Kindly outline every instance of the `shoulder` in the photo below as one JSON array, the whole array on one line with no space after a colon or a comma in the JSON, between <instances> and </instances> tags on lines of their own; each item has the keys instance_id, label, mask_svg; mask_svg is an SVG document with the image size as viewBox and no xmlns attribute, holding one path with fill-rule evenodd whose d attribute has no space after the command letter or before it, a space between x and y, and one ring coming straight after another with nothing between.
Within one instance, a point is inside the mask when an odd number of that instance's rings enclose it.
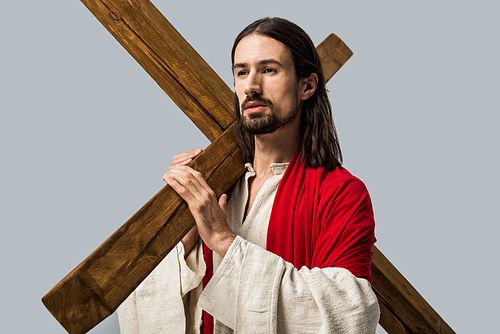
<instances>
[{"instance_id":1,"label":"shoulder","mask_svg":"<svg viewBox=\"0 0 500 334\"><path fill-rule=\"evenodd\" d=\"M332 192L336 193L340 192L345 193L343 192L363 193L363 194L368 192L366 187L364 183L358 178L350 173L347 169L342 167L339 167L334 170L326 173L321 186L321 192Z\"/></svg>"},{"instance_id":2,"label":"shoulder","mask_svg":"<svg viewBox=\"0 0 500 334\"><path fill-rule=\"evenodd\" d=\"M342 225L341 229L345 229L348 224L349 229L354 229L355 233L361 235L365 232L372 236L374 225L374 218L371 198L365 185L360 179L352 175L349 171L344 168L337 168L336 170L327 173L321 185L319 199L318 208L321 213L321 218L326 220L322 223L325 224L330 221L338 226Z\"/></svg>"}]
</instances>

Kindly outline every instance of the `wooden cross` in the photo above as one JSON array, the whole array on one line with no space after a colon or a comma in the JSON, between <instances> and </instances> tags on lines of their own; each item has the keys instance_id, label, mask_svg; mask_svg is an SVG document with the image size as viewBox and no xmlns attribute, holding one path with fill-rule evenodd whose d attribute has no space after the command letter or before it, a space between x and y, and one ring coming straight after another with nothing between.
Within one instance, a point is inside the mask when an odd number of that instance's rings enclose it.
<instances>
[{"instance_id":1,"label":"wooden cross","mask_svg":"<svg viewBox=\"0 0 500 334\"><path fill-rule=\"evenodd\" d=\"M208 183L218 196L226 192L244 172L241 156L233 134L233 93L221 79L148 0L81 0L84 4L186 114L212 143L191 163L192 167L203 173ZM114 312L135 288L139 285L191 228L195 223L186 204L169 186L165 186L121 227L41 299L46 307L70 334L85 333ZM381 310L380 324L389 333L455 333L378 249L375 247L372 267L373 287L378 297ZM320 55L326 80L330 79L351 56L353 52L336 36L331 34L317 48Z\"/></svg>"}]
</instances>

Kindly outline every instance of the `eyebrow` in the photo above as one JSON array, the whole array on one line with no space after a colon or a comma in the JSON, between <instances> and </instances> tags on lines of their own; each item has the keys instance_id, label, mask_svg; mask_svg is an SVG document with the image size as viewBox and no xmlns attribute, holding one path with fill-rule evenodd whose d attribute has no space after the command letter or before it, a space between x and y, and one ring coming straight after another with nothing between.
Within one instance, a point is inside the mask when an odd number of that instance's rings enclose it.
<instances>
[{"instance_id":1,"label":"eyebrow","mask_svg":"<svg viewBox=\"0 0 500 334\"><path fill-rule=\"evenodd\" d=\"M278 61L274 59L265 59L267 60L262 60L257 62L256 64L257 66L261 65L270 64L275 64L281 67L283 67L283 65ZM248 63L237 63L232 66L233 71L237 68L249 67Z\"/></svg>"}]
</instances>

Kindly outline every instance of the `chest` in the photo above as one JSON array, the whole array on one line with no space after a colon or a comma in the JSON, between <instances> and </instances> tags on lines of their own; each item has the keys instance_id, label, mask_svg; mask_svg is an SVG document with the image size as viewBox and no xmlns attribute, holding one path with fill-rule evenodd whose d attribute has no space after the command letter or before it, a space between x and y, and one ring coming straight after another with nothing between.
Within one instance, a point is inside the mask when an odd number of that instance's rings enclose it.
<instances>
[{"instance_id":1,"label":"chest","mask_svg":"<svg viewBox=\"0 0 500 334\"><path fill-rule=\"evenodd\" d=\"M245 206L245 216L248 216L261 190L265 183L266 183L267 179L261 179L261 180L253 178L248 179L248 197L247 202Z\"/></svg>"},{"instance_id":2,"label":"chest","mask_svg":"<svg viewBox=\"0 0 500 334\"><path fill-rule=\"evenodd\" d=\"M275 195L281 179L281 175L277 175L271 178L264 184L253 183L253 187L250 187L251 174L246 177L240 179L235 186L231 195L228 205L227 211L228 225L235 234L239 235L245 239L265 248L266 244L267 229Z\"/></svg>"},{"instance_id":3,"label":"chest","mask_svg":"<svg viewBox=\"0 0 500 334\"><path fill-rule=\"evenodd\" d=\"M265 249L267 241L267 231L275 195L281 179L281 174L272 178L266 183L259 187L255 187L250 191L249 182L249 178L241 178L236 184L232 192L227 209L227 222L232 231L243 238ZM214 268L218 267L222 259L214 252ZM246 212L248 206L248 214Z\"/></svg>"}]
</instances>

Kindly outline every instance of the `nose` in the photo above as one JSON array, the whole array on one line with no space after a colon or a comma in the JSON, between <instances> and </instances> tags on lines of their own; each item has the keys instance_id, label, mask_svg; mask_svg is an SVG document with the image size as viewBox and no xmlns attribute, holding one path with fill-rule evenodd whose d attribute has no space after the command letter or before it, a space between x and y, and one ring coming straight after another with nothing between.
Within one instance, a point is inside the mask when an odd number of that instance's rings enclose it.
<instances>
[{"instance_id":1,"label":"nose","mask_svg":"<svg viewBox=\"0 0 500 334\"><path fill-rule=\"evenodd\" d=\"M252 71L248 74L247 79L245 85L244 91L245 95L250 96L254 94L260 94L262 93L262 89L259 76L256 72L257 71Z\"/></svg>"}]
</instances>

